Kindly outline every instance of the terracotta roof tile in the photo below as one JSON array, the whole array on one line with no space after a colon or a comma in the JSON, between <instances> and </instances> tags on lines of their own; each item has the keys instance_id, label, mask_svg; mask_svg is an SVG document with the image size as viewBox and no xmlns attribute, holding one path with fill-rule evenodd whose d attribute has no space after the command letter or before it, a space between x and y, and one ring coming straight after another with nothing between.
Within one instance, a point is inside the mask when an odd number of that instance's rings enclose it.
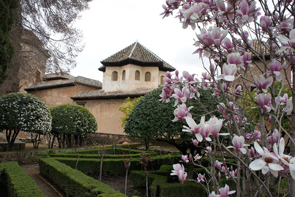
<instances>
[{"instance_id":1,"label":"terracotta roof tile","mask_svg":"<svg viewBox=\"0 0 295 197\"><path fill-rule=\"evenodd\" d=\"M101 99L120 98L135 97L142 96L146 94L151 91L153 90L149 89L146 89L144 90L140 90L129 92L106 92L102 90L95 90L87 92L83 92L71 97L74 100L88 100Z\"/></svg>"},{"instance_id":2,"label":"terracotta roof tile","mask_svg":"<svg viewBox=\"0 0 295 197\"><path fill-rule=\"evenodd\" d=\"M79 76L78 77L74 77L72 76L71 78L62 80L50 81L42 81L41 83L37 84L33 84L26 88L25 89L26 91L31 90L49 89L52 88L68 86L74 86L76 82L77 83L86 85L99 88L100 89L102 88L102 84L100 81L87 78Z\"/></svg>"},{"instance_id":3,"label":"terracotta roof tile","mask_svg":"<svg viewBox=\"0 0 295 197\"><path fill-rule=\"evenodd\" d=\"M100 62L104 65L99 68L99 70L104 71L105 71L105 66L110 66L114 65L117 66L124 65L133 61L134 62L140 63L142 64L151 66L153 64L158 67L161 69L159 70L168 71L173 71L176 69L170 65L148 49L138 42L136 42L118 52L102 61Z\"/></svg>"}]
</instances>

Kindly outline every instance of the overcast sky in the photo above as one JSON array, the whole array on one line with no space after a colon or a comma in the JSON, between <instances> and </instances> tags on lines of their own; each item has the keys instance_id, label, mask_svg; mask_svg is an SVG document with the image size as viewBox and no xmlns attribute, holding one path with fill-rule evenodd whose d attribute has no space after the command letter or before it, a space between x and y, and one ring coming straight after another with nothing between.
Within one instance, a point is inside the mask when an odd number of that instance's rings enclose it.
<instances>
[{"instance_id":1,"label":"overcast sky","mask_svg":"<svg viewBox=\"0 0 295 197\"><path fill-rule=\"evenodd\" d=\"M193 45L195 36L195 32L190 28L184 30L178 19L174 16L163 19L159 14L163 12L162 5L166 0L113 0L109 1L101 0L96 0L90 3L90 9L83 12L80 19L75 23L75 27L82 30L84 36L83 41L85 45L84 51L80 53L77 59L77 67L70 72L75 76L82 76L102 81L102 72L97 70L102 64L99 62L137 41L143 45L181 72L185 70L200 75L203 69L198 55L192 53L197 49Z\"/></svg>"}]
</instances>

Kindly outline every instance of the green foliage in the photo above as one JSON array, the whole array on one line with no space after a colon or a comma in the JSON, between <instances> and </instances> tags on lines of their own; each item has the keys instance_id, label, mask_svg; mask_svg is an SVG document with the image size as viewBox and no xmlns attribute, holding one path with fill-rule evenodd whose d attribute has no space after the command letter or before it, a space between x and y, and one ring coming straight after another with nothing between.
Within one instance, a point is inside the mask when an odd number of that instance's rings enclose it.
<instances>
[{"instance_id":1,"label":"green foliage","mask_svg":"<svg viewBox=\"0 0 295 197\"><path fill-rule=\"evenodd\" d=\"M159 88L147 94L142 98L134 108L132 112L127 119L125 127L125 132L129 135L133 137L156 139L164 140L165 141L176 146L181 152L186 153L187 149L190 148L192 152L194 148L190 140L194 137L190 133L182 132L183 126L185 123L177 121L178 122L171 122L174 118L174 98L168 103L159 101L162 88ZM199 123L202 116L207 114L206 121L211 116L215 115L216 117L221 118L216 106L223 100L212 95L214 90L210 89L205 90L200 88L199 90L200 94L200 99L199 97L197 101L193 99L189 101L189 106L194 106L192 110L190 111L194 116L196 123Z\"/></svg>"},{"instance_id":2,"label":"green foliage","mask_svg":"<svg viewBox=\"0 0 295 197\"><path fill-rule=\"evenodd\" d=\"M16 162L6 162L4 163L0 163L0 188L5 188L7 193L8 194L2 193L1 192L1 196L5 196L24 197L30 197L28 196L35 197L41 197L45 196L32 179L28 176L25 173L21 168Z\"/></svg>"},{"instance_id":3,"label":"green foliage","mask_svg":"<svg viewBox=\"0 0 295 197\"><path fill-rule=\"evenodd\" d=\"M148 178L148 182L151 190L151 196L158 196L162 197L171 196L197 196L207 196L207 194L204 188L200 185L193 182L186 182L183 184L177 183L179 182L169 183L168 180L168 176L170 176L171 169L172 168L165 165L166 166L161 166L160 170L156 171L153 171ZM131 171L130 174L130 179L133 183L134 187L145 187L145 172L143 171ZM163 174L164 172L164 175L160 175Z\"/></svg>"},{"instance_id":4,"label":"green foliage","mask_svg":"<svg viewBox=\"0 0 295 197\"><path fill-rule=\"evenodd\" d=\"M157 89L152 91L145 95L137 104L127 119L125 126L125 132L129 135L133 137L139 137L143 138L147 137L153 139L160 138L164 136L168 133L171 135L175 134L182 129L182 123L178 122L171 122L174 118L173 112L174 112L173 102L168 103L164 103L159 101L162 88Z\"/></svg>"},{"instance_id":5,"label":"green foliage","mask_svg":"<svg viewBox=\"0 0 295 197\"><path fill-rule=\"evenodd\" d=\"M97 123L95 117L90 113L88 109L82 106L70 104L64 104L66 105L61 105L51 108L52 120L52 133L55 134L71 134L75 135L84 136L88 133L92 133L96 131L97 129Z\"/></svg>"},{"instance_id":6,"label":"green foliage","mask_svg":"<svg viewBox=\"0 0 295 197\"><path fill-rule=\"evenodd\" d=\"M105 158L103 161L103 175L125 175L126 171L125 167L124 162L127 158ZM80 158L79 161L78 166L78 170L79 170L86 174L97 175L100 169L100 158L94 159L96 158ZM161 155L157 156L153 156L153 161L150 165L153 170L156 170L160 168L160 166L164 164L171 165L179 161L179 155ZM76 164L77 158L76 158L55 157L54 159L63 163L73 168L75 168ZM142 167L140 163L141 158L134 158L130 159L131 164L130 169L131 170L138 170L142 169ZM128 157L128 155L125 156Z\"/></svg>"},{"instance_id":7,"label":"green foliage","mask_svg":"<svg viewBox=\"0 0 295 197\"><path fill-rule=\"evenodd\" d=\"M0 98L0 129L11 130L19 131L20 130L27 132L33 132L43 134L48 133L51 129L51 117L50 112L45 103L38 98L30 94L22 93L10 93Z\"/></svg>"},{"instance_id":8,"label":"green foliage","mask_svg":"<svg viewBox=\"0 0 295 197\"><path fill-rule=\"evenodd\" d=\"M119 193L109 186L102 183L88 176L83 173L68 166L52 158L39 158L40 173L44 176L51 181L66 193L67 196L91 196L95 197L101 194L105 194L106 196L115 194ZM124 195L119 194L123 197Z\"/></svg>"},{"instance_id":9,"label":"green foliage","mask_svg":"<svg viewBox=\"0 0 295 197\"><path fill-rule=\"evenodd\" d=\"M10 40L9 35L10 30L13 23L13 16L12 9L16 7L16 4L17 0L0 0L0 22L1 20L0 27L0 85L2 84L5 79L6 75L5 76L6 71L9 66L14 53L13 48L13 46Z\"/></svg>"},{"instance_id":10,"label":"green foliage","mask_svg":"<svg viewBox=\"0 0 295 197\"><path fill-rule=\"evenodd\" d=\"M247 91L246 90L243 94L243 96L247 99L240 99L239 102L241 106L243 106L248 115L251 117L252 121L257 122L259 122L259 108L257 104L252 102L251 99L251 98ZM282 89L280 97L281 96L284 96L282 95L287 94L289 98L292 96L292 93L289 87L287 86L285 86L282 88L282 84L281 82L274 82L274 97L277 97L281 89L281 87ZM286 115L285 114L282 120L282 125L284 129L289 130L291 129L290 121ZM254 91L252 91L251 94L252 98L256 101L257 101L257 93ZM265 119L267 122L269 117L266 114ZM284 107L281 107L281 111L282 109Z\"/></svg>"},{"instance_id":11,"label":"green foliage","mask_svg":"<svg viewBox=\"0 0 295 197\"><path fill-rule=\"evenodd\" d=\"M142 96L140 97L136 98L135 97L132 101L129 96L120 107L119 109L123 114L124 112L124 116L120 117L120 118L122 122L122 127L125 127L126 121L128 116L129 116L133 109L136 105L142 98Z\"/></svg>"}]
</instances>

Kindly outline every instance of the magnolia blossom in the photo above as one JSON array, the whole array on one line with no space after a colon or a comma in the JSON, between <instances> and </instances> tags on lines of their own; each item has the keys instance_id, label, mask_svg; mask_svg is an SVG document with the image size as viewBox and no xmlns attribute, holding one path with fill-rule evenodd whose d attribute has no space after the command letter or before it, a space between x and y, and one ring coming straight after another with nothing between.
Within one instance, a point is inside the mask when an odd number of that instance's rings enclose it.
<instances>
[{"instance_id":1,"label":"magnolia blossom","mask_svg":"<svg viewBox=\"0 0 295 197\"><path fill-rule=\"evenodd\" d=\"M197 182L200 183L201 182L205 182L205 174L203 175L199 173L197 178Z\"/></svg>"},{"instance_id":2,"label":"magnolia blossom","mask_svg":"<svg viewBox=\"0 0 295 197\"><path fill-rule=\"evenodd\" d=\"M174 175L178 176L180 184L181 182L182 184L185 180L187 176L187 173L186 173L183 165L178 164L174 164L173 167L173 169L171 173L170 174L170 175Z\"/></svg>"},{"instance_id":3,"label":"magnolia blossom","mask_svg":"<svg viewBox=\"0 0 295 197\"><path fill-rule=\"evenodd\" d=\"M284 154L285 146L285 142L284 138L281 138L278 145L280 147L277 147L277 144L274 144L273 146L273 150L277 157L282 161L283 165L289 166L290 161L292 157L288 155L286 155Z\"/></svg>"},{"instance_id":4,"label":"magnolia blossom","mask_svg":"<svg viewBox=\"0 0 295 197\"><path fill-rule=\"evenodd\" d=\"M269 152L268 149L264 148L264 151L261 147L257 142L254 142L254 146L256 151L261 157L257 159L256 159L250 163L249 168L255 171L262 170L262 173L265 174L269 172L269 171L276 177L278 177L278 172L282 170L284 170L284 168L279 164L280 162L279 158L276 155L276 154Z\"/></svg>"},{"instance_id":5,"label":"magnolia blossom","mask_svg":"<svg viewBox=\"0 0 295 197\"><path fill-rule=\"evenodd\" d=\"M215 27L214 27L209 35L209 36L213 41L216 46L220 46L223 40L226 36L228 33L228 31L220 29L221 28Z\"/></svg>"},{"instance_id":6,"label":"magnolia blossom","mask_svg":"<svg viewBox=\"0 0 295 197\"><path fill-rule=\"evenodd\" d=\"M283 35L279 35L278 38L282 43L283 44L286 46L288 46L292 48L295 48L295 29L292 29L289 33L289 38L287 38L287 37Z\"/></svg>"},{"instance_id":7,"label":"magnolia blossom","mask_svg":"<svg viewBox=\"0 0 295 197\"><path fill-rule=\"evenodd\" d=\"M257 97L257 101L259 105L261 108L262 109L267 109L265 110L269 111L271 110L270 106L271 102L270 104L271 100L271 94L269 93L267 94L259 94Z\"/></svg>"},{"instance_id":8,"label":"magnolia blossom","mask_svg":"<svg viewBox=\"0 0 295 197\"><path fill-rule=\"evenodd\" d=\"M235 135L233 138L232 143L235 146L230 146L227 148L234 148L237 152L241 151L244 154L246 154L247 150L246 152L246 149L243 147L248 145L244 144L245 140L243 136L239 136Z\"/></svg>"},{"instance_id":9,"label":"magnolia blossom","mask_svg":"<svg viewBox=\"0 0 295 197\"><path fill-rule=\"evenodd\" d=\"M227 56L227 60L228 64L240 64L241 62L241 57L239 53L232 53Z\"/></svg>"},{"instance_id":10,"label":"magnolia blossom","mask_svg":"<svg viewBox=\"0 0 295 197\"><path fill-rule=\"evenodd\" d=\"M196 161L198 161L203 157L198 154L197 153L194 157L195 162Z\"/></svg>"},{"instance_id":11,"label":"magnolia blossom","mask_svg":"<svg viewBox=\"0 0 295 197\"><path fill-rule=\"evenodd\" d=\"M273 77L272 76L266 79L265 79L263 75L260 75L259 78L255 75L254 77L254 81L256 85L256 87L257 87L261 89L266 93L268 88L272 85L273 81Z\"/></svg>"},{"instance_id":12,"label":"magnolia blossom","mask_svg":"<svg viewBox=\"0 0 295 197\"><path fill-rule=\"evenodd\" d=\"M184 129L181 131L186 132L191 132L189 133L195 134L195 135L199 142L200 140L200 143L203 139L203 137L200 132L201 125L197 125L194 120L190 117L186 117L185 119L187 124L188 124L189 127L185 126L184 125Z\"/></svg>"},{"instance_id":13,"label":"magnolia blossom","mask_svg":"<svg viewBox=\"0 0 295 197\"><path fill-rule=\"evenodd\" d=\"M291 114L293 110L292 96L291 98L290 96L290 100L289 98L285 108L282 110L288 114L286 115L291 115Z\"/></svg>"},{"instance_id":14,"label":"magnolia blossom","mask_svg":"<svg viewBox=\"0 0 295 197\"><path fill-rule=\"evenodd\" d=\"M276 60L272 60L272 62L270 64L270 71L267 72L275 76L275 78L277 81L281 81L282 80L282 76L281 71L282 70L284 69L284 65L283 65L279 62Z\"/></svg>"},{"instance_id":15,"label":"magnolia blossom","mask_svg":"<svg viewBox=\"0 0 295 197\"><path fill-rule=\"evenodd\" d=\"M242 91L242 86L240 85L238 85L235 90L236 95L237 94L240 94Z\"/></svg>"},{"instance_id":16,"label":"magnolia blossom","mask_svg":"<svg viewBox=\"0 0 295 197\"><path fill-rule=\"evenodd\" d=\"M179 120L183 122L185 121L185 117L188 116L192 117L190 116L192 115L188 112L194 107L192 106L188 108L187 107L184 103L180 105L174 110L174 116L175 118L171 121L175 122Z\"/></svg>"},{"instance_id":17,"label":"magnolia blossom","mask_svg":"<svg viewBox=\"0 0 295 197\"><path fill-rule=\"evenodd\" d=\"M277 144L280 138L280 135L277 129L274 129L274 130L271 136L267 137L267 140L269 144L274 145L276 142Z\"/></svg>"},{"instance_id":18,"label":"magnolia blossom","mask_svg":"<svg viewBox=\"0 0 295 197\"><path fill-rule=\"evenodd\" d=\"M263 31L267 31L268 29L271 24L271 22L272 22L270 17L266 16L261 16L260 19L260 24Z\"/></svg>"},{"instance_id":19,"label":"magnolia blossom","mask_svg":"<svg viewBox=\"0 0 295 197\"><path fill-rule=\"evenodd\" d=\"M222 79L226 81L231 82L235 79L235 75L237 71L237 69L236 64L224 64L222 68L223 72L223 74L219 75L217 79L220 80L218 79Z\"/></svg>"},{"instance_id":20,"label":"magnolia blossom","mask_svg":"<svg viewBox=\"0 0 295 197\"><path fill-rule=\"evenodd\" d=\"M232 52L232 51L234 47L234 46L229 38L224 38L223 42L222 43L222 47L228 51L228 52Z\"/></svg>"},{"instance_id":21,"label":"magnolia blossom","mask_svg":"<svg viewBox=\"0 0 295 197\"><path fill-rule=\"evenodd\" d=\"M174 95L173 93L172 97L175 98L175 103L174 107L175 106L180 102L185 103L189 98L190 91L189 93L189 91L185 86L182 90L182 92L180 89L176 88L174 90Z\"/></svg>"},{"instance_id":22,"label":"magnolia blossom","mask_svg":"<svg viewBox=\"0 0 295 197\"><path fill-rule=\"evenodd\" d=\"M229 186L226 184L224 188L221 188L219 189L220 197L227 197L227 196L235 193L236 191L235 190L229 191Z\"/></svg>"},{"instance_id":23,"label":"magnolia blossom","mask_svg":"<svg viewBox=\"0 0 295 197\"><path fill-rule=\"evenodd\" d=\"M193 139L192 140L193 145L197 147L199 142L197 141L199 140Z\"/></svg>"},{"instance_id":24,"label":"magnolia blossom","mask_svg":"<svg viewBox=\"0 0 295 197\"><path fill-rule=\"evenodd\" d=\"M189 161L189 160L187 155L182 155L181 158L182 161L186 163L190 162Z\"/></svg>"},{"instance_id":25,"label":"magnolia blossom","mask_svg":"<svg viewBox=\"0 0 295 197\"><path fill-rule=\"evenodd\" d=\"M208 123L210 126L210 130L212 135L215 136L219 136L219 133L222 127L222 124L224 120L223 119L219 119L214 116L215 117L210 118L208 122Z\"/></svg>"}]
</instances>

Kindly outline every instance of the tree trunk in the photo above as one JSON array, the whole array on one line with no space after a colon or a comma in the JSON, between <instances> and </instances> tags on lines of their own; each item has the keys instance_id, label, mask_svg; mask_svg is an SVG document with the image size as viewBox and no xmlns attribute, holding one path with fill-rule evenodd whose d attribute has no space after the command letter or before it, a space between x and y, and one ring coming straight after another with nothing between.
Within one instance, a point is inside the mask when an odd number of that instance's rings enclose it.
<instances>
[{"instance_id":1,"label":"tree trunk","mask_svg":"<svg viewBox=\"0 0 295 197\"><path fill-rule=\"evenodd\" d=\"M53 136L50 149L53 149L55 138L56 136L54 134Z\"/></svg>"},{"instance_id":2,"label":"tree trunk","mask_svg":"<svg viewBox=\"0 0 295 197\"><path fill-rule=\"evenodd\" d=\"M149 149L149 138L147 136L145 139L144 137L145 147L146 151L150 150Z\"/></svg>"}]
</instances>

